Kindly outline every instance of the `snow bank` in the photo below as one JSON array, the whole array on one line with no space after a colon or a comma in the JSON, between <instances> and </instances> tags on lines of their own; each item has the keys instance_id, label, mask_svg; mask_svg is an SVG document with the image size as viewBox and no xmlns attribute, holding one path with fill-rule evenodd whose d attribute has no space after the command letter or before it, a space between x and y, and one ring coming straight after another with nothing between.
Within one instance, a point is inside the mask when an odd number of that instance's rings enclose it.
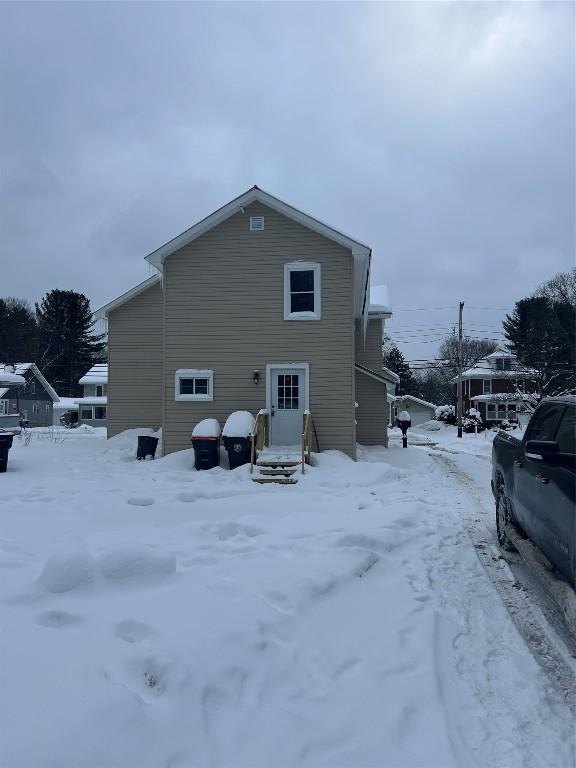
<instances>
[{"instance_id":1,"label":"snow bank","mask_svg":"<svg viewBox=\"0 0 576 768\"><path fill-rule=\"evenodd\" d=\"M143 545L124 545L112 550L100 556L98 563L100 571L105 578L112 580L142 580L147 581L151 578L173 574L176 569L176 559L174 555L152 547Z\"/></svg>"},{"instance_id":2,"label":"snow bank","mask_svg":"<svg viewBox=\"0 0 576 768\"><path fill-rule=\"evenodd\" d=\"M225 424L223 431L223 435L226 437L248 437L252 432L255 420L252 414L247 411L236 411L229 416Z\"/></svg>"},{"instance_id":3,"label":"snow bank","mask_svg":"<svg viewBox=\"0 0 576 768\"><path fill-rule=\"evenodd\" d=\"M69 547L54 552L48 559L40 576L40 582L49 592L56 593L67 592L87 584L92 580L95 570L95 563L90 553L80 547Z\"/></svg>"},{"instance_id":4,"label":"snow bank","mask_svg":"<svg viewBox=\"0 0 576 768\"><path fill-rule=\"evenodd\" d=\"M199 422L194 428L192 432L192 437L220 437L221 433L221 429L218 421L213 418L208 418Z\"/></svg>"}]
</instances>

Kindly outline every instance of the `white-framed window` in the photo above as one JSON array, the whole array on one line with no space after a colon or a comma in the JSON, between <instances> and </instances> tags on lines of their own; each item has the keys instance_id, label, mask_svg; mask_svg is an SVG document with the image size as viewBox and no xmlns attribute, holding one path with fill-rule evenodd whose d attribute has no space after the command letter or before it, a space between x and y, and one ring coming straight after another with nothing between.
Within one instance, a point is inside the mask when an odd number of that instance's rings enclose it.
<instances>
[{"instance_id":1,"label":"white-framed window","mask_svg":"<svg viewBox=\"0 0 576 768\"><path fill-rule=\"evenodd\" d=\"M483 394L491 394L492 392L492 381L489 379L483 379Z\"/></svg>"},{"instance_id":2,"label":"white-framed window","mask_svg":"<svg viewBox=\"0 0 576 768\"><path fill-rule=\"evenodd\" d=\"M45 409L46 413L49 413L50 411L50 407L49 403L46 403L45 405Z\"/></svg>"},{"instance_id":3,"label":"white-framed window","mask_svg":"<svg viewBox=\"0 0 576 768\"><path fill-rule=\"evenodd\" d=\"M107 410L106 406L94 406L94 420L105 420L107 416Z\"/></svg>"},{"instance_id":4,"label":"white-framed window","mask_svg":"<svg viewBox=\"0 0 576 768\"><path fill-rule=\"evenodd\" d=\"M321 320L321 264L314 262L293 262L284 264L284 320Z\"/></svg>"},{"instance_id":5,"label":"white-framed window","mask_svg":"<svg viewBox=\"0 0 576 768\"><path fill-rule=\"evenodd\" d=\"M213 401L213 370L185 369L180 369L175 372L175 399L178 401Z\"/></svg>"},{"instance_id":6,"label":"white-framed window","mask_svg":"<svg viewBox=\"0 0 576 768\"><path fill-rule=\"evenodd\" d=\"M96 385L96 397L102 397L103 395L103 385Z\"/></svg>"},{"instance_id":7,"label":"white-framed window","mask_svg":"<svg viewBox=\"0 0 576 768\"><path fill-rule=\"evenodd\" d=\"M257 216L250 216L250 231L264 231L265 220L263 215L259 215Z\"/></svg>"},{"instance_id":8,"label":"white-framed window","mask_svg":"<svg viewBox=\"0 0 576 768\"><path fill-rule=\"evenodd\" d=\"M92 420L93 418L93 407L91 406L84 406L86 405L80 407L80 419L83 420Z\"/></svg>"},{"instance_id":9,"label":"white-framed window","mask_svg":"<svg viewBox=\"0 0 576 768\"><path fill-rule=\"evenodd\" d=\"M9 413L9 400L0 400L0 415L10 414Z\"/></svg>"},{"instance_id":10,"label":"white-framed window","mask_svg":"<svg viewBox=\"0 0 576 768\"><path fill-rule=\"evenodd\" d=\"M497 420L516 419L518 410L518 404L515 402L487 402L486 419L489 420Z\"/></svg>"},{"instance_id":11,"label":"white-framed window","mask_svg":"<svg viewBox=\"0 0 576 768\"><path fill-rule=\"evenodd\" d=\"M35 394L36 392L36 383L33 379L30 383L30 388L31 394Z\"/></svg>"},{"instance_id":12,"label":"white-framed window","mask_svg":"<svg viewBox=\"0 0 576 768\"><path fill-rule=\"evenodd\" d=\"M511 358L496 358L496 369L500 371L506 370L508 371L512 369L512 362Z\"/></svg>"},{"instance_id":13,"label":"white-framed window","mask_svg":"<svg viewBox=\"0 0 576 768\"><path fill-rule=\"evenodd\" d=\"M39 413L39 404L37 403L33 403L32 410L33 413Z\"/></svg>"}]
</instances>

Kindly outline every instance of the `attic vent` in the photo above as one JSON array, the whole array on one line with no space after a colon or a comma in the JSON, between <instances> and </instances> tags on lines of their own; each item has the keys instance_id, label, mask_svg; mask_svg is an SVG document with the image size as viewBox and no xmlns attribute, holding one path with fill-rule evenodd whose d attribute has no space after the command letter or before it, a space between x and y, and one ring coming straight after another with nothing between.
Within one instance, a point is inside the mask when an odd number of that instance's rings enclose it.
<instances>
[{"instance_id":1,"label":"attic vent","mask_svg":"<svg viewBox=\"0 0 576 768\"><path fill-rule=\"evenodd\" d=\"M250 216L250 231L264 231L264 216Z\"/></svg>"}]
</instances>

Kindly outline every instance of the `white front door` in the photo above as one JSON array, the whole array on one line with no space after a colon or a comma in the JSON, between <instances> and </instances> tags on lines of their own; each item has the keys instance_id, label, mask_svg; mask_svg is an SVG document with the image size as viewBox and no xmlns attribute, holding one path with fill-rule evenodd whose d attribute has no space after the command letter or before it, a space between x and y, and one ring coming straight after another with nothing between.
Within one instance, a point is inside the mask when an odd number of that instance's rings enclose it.
<instances>
[{"instance_id":1,"label":"white front door","mask_svg":"<svg viewBox=\"0 0 576 768\"><path fill-rule=\"evenodd\" d=\"M270 446L276 447L301 446L304 413L307 407L307 393L308 387L306 367L290 366L284 367L280 366L269 366L268 373L270 428Z\"/></svg>"}]
</instances>

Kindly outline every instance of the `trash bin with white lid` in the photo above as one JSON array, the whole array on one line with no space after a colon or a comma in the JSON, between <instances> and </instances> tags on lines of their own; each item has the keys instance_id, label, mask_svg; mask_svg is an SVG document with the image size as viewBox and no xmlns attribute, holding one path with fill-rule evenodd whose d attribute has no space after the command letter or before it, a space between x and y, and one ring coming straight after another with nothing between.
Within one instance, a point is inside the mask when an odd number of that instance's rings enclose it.
<instances>
[{"instance_id":1,"label":"trash bin with white lid","mask_svg":"<svg viewBox=\"0 0 576 768\"><path fill-rule=\"evenodd\" d=\"M195 457L195 468L198 470L206 470L211 469L219 465L219 443L221 431L219 423L215 418L209 418L201 421L193 428L191 441L193 446Z\"/></svg>"},{"instance_id":2,"label":"trash bin with white lid","mask_svg":"<svg viewBox=\"0 0 576 768\"><path fill-rule=\"evenodd\" d=\"M251 436L253 431L255 420L252 414L247 411L236 411L229 416L225 424L223 432L223 440L228 456L230 469L234 469L250 462L251 454Z\"/></svg>"}]
</instances>

